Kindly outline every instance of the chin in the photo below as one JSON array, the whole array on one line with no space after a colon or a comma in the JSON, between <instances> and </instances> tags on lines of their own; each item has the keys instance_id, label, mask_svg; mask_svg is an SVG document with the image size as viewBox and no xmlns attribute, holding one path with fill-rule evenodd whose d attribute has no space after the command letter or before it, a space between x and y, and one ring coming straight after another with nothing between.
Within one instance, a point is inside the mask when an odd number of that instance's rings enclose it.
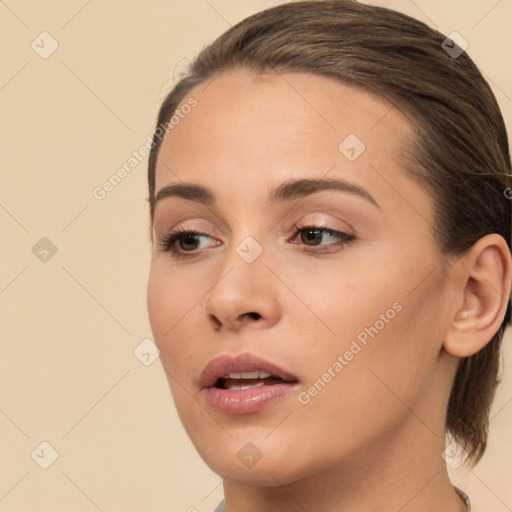
<instances>
[{"instance_id":1,"label":"chin","mask_svg":"<svg viewBox=\"0 0 512 512\"><path fill-rule=\"evenodd\" d=\"M235 437L231 438L226 434L223 440L207 438L200 443L194 443L199 454L211 470L222 477L241 484L271 487L287 484L308 476L311 472L312 466L305 461L301 461L292 447L287 445L285 440L276 436L271 442L262 435L257 437L252 437L255 441L250 441L250 435L242 439Z\"/></svg>"},{"instance_id":2,"label":"chin","mask_svg":"<svg viewBox=\"0 0 512 512\"><path fill-rule=\"evenodd\" d=\"M232 455L221 457L203 457L203 459L211 470L220 476L243 485L252 485L264 487L274 487L287 484L298 479L298 476L295 476L292 468L290 468L289 461L265 461L261 460L251 467L244 467L237 458L234 462Z\"/></svg>"}]
</instances>

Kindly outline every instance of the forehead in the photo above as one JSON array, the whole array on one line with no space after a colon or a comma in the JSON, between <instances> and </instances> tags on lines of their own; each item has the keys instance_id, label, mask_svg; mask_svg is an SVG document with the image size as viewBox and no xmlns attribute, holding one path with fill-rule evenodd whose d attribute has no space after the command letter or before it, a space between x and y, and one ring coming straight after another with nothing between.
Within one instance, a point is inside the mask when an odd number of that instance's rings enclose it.
<instances>
[{"instance_id":1,"label":"forehead","mask_svg":"<svg viewBox=\"0 0 512 512\"><path fill-rule=\"evenodd\" d=\"M349 85L334 79L306 73L293 73L258 75L245 71L230 71L194 88L177 109L177 122L165 136L160 150L156 168L156 191L168 183L183 180L211 184L237 186L246 191L263 183L270 186L291 177L303 177L304 173L351 179L355 184L362 184L376 170L391 167L401 169L401 153L412 131L409 123L400 111L385 99L367 90ZM182 108L192 97L195 103L193 108Z\"/></svg>"}]
</instances>

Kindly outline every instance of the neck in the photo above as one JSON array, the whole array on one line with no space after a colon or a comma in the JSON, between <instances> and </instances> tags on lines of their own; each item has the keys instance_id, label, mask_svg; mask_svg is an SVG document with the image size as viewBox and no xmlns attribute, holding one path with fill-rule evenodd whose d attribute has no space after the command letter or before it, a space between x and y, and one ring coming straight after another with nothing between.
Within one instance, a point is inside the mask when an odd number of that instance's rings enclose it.
<instances>
[{"instance_id":1,"label":"neck","mask_svg":"<svg viewBox=\"0 0 512 512\"><path fill-rule=\"evenodd\" d=\"M227 512L242 510L246 512L291 512L315 510L326 512L388 512L393 509L402 512L465 512L467 508L451 484L441 453L444 449L444 435L442 426L432 430L411 414L410 424L392 434L387 432L384 438L362 448L350 458L350 464L344 463L328 468L321 472L289 483L279 481L279 471L267 470L268 482L267 486L254 486L225 479L224 490Z\"/></svg>"}]
</instances>

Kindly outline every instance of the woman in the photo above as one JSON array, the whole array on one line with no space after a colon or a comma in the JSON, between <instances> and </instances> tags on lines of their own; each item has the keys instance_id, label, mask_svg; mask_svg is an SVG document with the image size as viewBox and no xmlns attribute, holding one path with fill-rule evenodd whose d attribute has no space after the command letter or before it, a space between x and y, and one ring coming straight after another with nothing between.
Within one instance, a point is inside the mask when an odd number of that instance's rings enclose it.
<instances>
[{"instance_id":1,"label":"woman","mask_svg":"<svg viewBox=\"0 0 512 512\"><path fill-rule=\"evenodd\" d=\"M460 512L470 509L469 498L449 481L445 459L457 456L475 465L486 448L489 409L496 389L501 337L510 318L511 255L510 160L505 124L490 88L461 46L411 17L383 8L339 0L294 2L274 7L243 20L202 51L161 105L149 161L149 197L153 251L148 287L148 308L151 325L179 416L198 452L212 470L223 477L225 499L216 510L232 512L319 510L326 512L371 511Z\"/></svg>"}]
</instances>

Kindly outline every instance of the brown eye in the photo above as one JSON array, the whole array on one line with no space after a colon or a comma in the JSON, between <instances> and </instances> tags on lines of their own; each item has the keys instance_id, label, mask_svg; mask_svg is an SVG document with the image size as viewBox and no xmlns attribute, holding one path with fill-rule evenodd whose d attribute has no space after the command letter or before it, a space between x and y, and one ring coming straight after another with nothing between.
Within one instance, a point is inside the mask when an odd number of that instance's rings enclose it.
<instances>
[{"instance_id":1,"label":"brown eye","mask_svg":"<svg viewBox=\"0 0 512 512\"><path fill-rule=\"evenodd\" d=\"M346 233L317 226L295 226L296 230L295 235L299 235L300 241L303 244L310 247L319 246L345 245L354 240L355 237ZM323 239L327 237L336 240L329 244L322 244Z\"/></svg>"},{"instance_id":2,"label":"brown eye","mask_svg":"<svg viewBox=\"0 0 512 512\"><path fill-rule=\"evenodd\" d=\"M167 234L159 244L162 246L165 252L170 252L172 256L178 258L196 254L201 238L211 238L211 237L203 233L181 229L177 229Z\"/></svg>"}]
</instances>

